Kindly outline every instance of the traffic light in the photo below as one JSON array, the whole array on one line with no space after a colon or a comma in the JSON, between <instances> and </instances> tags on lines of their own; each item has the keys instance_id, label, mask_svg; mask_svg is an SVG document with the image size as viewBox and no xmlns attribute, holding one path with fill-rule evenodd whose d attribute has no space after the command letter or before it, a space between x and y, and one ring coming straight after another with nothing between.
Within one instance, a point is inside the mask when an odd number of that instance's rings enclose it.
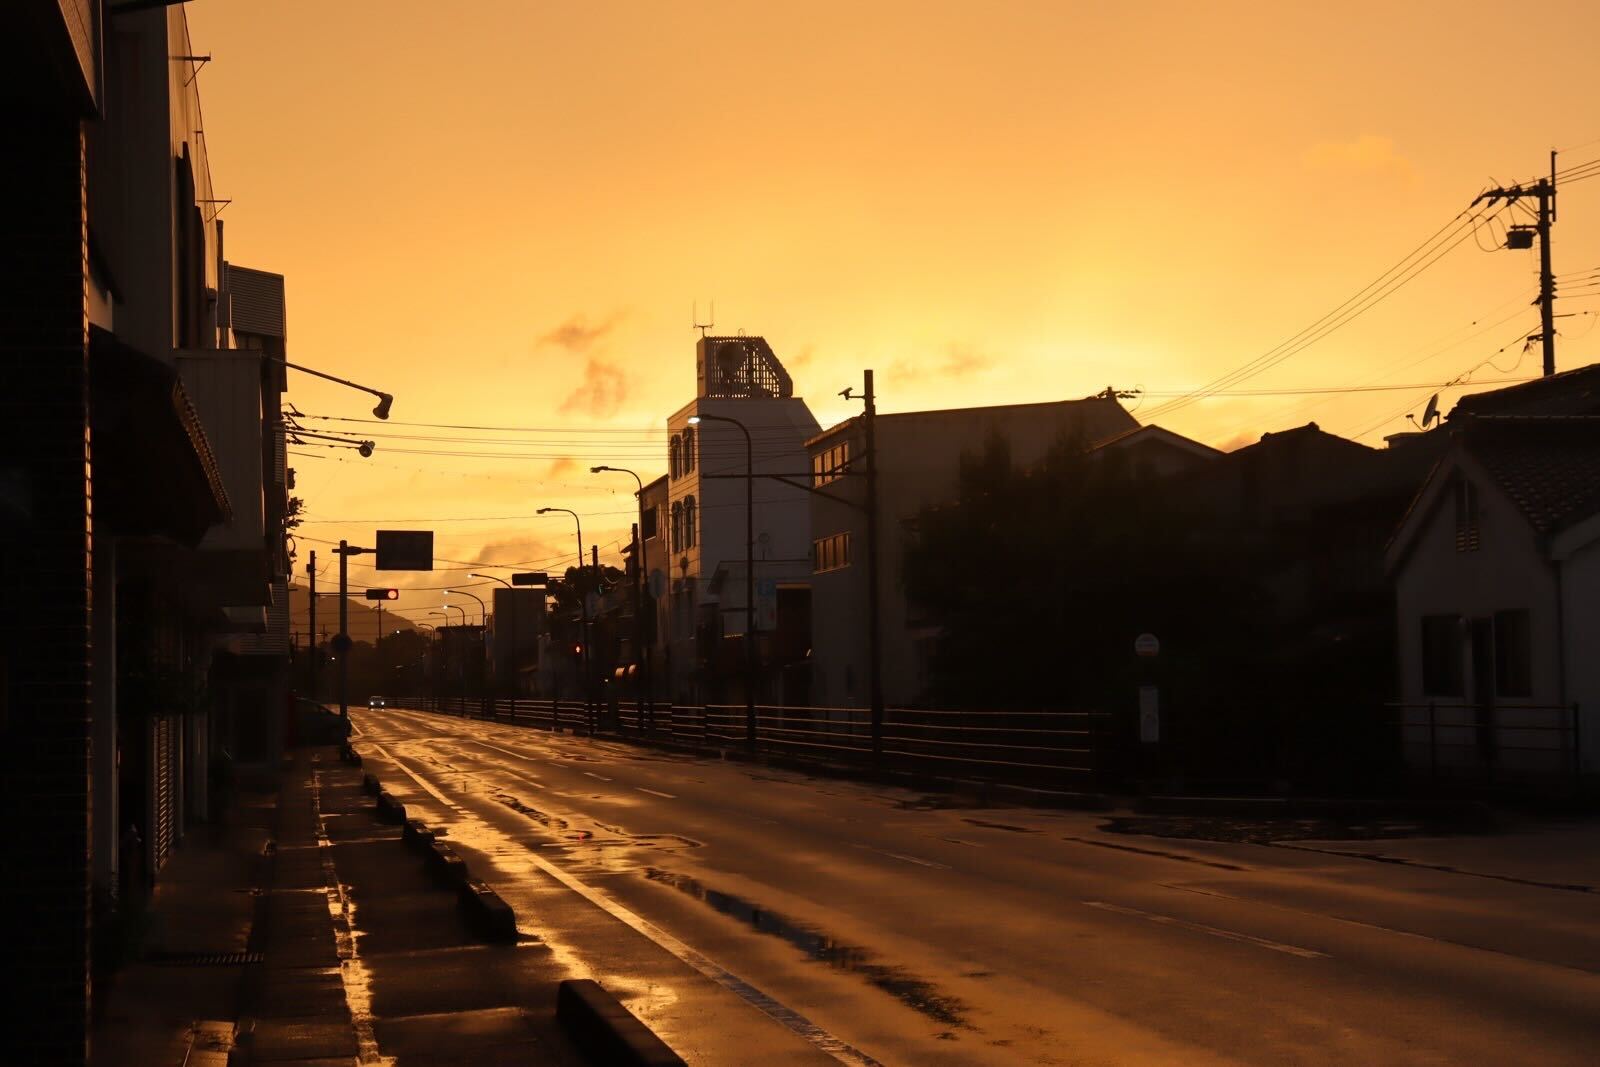
<instances>
[{"instance_id":1,"label":"traffic light","mask_svg":"<svg viewBox=\"0 0 1600 1067\"><path fill-rule=\"evenodd\" d=\"M365 595L367 600L397 600L400 594L399 590L395 588L368 588Z\"/></svg>"}]
</instances>

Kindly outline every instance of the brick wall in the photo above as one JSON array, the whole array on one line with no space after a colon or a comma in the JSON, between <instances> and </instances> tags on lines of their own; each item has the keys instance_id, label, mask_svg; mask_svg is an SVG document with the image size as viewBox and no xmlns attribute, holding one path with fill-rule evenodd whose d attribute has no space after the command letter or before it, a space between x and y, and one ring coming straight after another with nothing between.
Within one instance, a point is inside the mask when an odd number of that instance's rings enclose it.
<instances>
[{"instance_id":1,"label":"brick wall","mask_svg":"<svg viewBox=\"0 0 1600 1067\"><path fill-rule=\"evenodd\" d=\"M6 837L0 936L8 971L7 1026L0 1056L6 1063L76 1064L86 1059L90 896L90 498L87 379L86 250L83 137L77 115L67 107L52 108L49 82L27 77L13 64L0 79L0 135L6 146L8 196L0 201L0 583L7 609L0 616L0 779Z\"/></svg>"}]
</instances>

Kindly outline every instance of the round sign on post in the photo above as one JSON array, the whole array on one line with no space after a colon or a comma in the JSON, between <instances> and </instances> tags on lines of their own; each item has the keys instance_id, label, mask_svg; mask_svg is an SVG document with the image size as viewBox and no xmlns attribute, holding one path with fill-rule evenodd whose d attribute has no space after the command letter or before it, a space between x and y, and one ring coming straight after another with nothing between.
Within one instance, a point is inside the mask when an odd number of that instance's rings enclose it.
<instances>
[{"instance_id":1,"label":"round sign on post","mask_svg":"<svg viewBox=\"0 0 1600 1067\"><path fill-rule=\"evenodd\" d=\"M1134 643L1134 652L1141 657L1154 657L1158 655L1160 650L1160 643L1158 638L1153 634L1147 632L1139 634Z\"/></svg>"}]
</instances>

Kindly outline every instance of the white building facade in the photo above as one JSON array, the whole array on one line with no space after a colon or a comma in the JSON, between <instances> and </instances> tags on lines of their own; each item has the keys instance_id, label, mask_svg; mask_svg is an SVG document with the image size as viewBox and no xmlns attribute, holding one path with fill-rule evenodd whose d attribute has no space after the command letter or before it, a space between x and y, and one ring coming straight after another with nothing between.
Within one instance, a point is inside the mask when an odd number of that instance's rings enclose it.
<instances>
[{"instance_id":1,"label":"white building facade","mask_svg":"<svg viewBox=\"0 0 1600 1067\"><path fill-rule=\"evenodd\" d=\"M763 337L705 337L697 341L697 396L670 416L667 495L649 565L666 597L661 640L666 650L670 698L679 702L744 700L743 642L747 629L746 570L746 431L755 476L752 482L757 644L762 665L761 700L779 700L784 652L779 635L792 632L802 611L796 598L802 593L809 609L810 531L808 491L777 478L803 483L808 464L805 442L819 430L803 399L793 395L792 381ZM797 605L787 612L780 603Z\"/></svg>"},{"instance_id":2,"label":"white building facade","mask_svg":"<svg viewBox=\"0 0 1600 1067\"><path fill-rule=\"evenodd\" d=\"M1578 779L1600 769L1600 661L1593 653L1600 640L1600 430L1587 424L1501 416L1468 422L1432 473L1388 548L1386 563L1395 587L1400 688L1398 714L1408 767L1420 776L1493 782Z\"/></svg>"}]
</instances>

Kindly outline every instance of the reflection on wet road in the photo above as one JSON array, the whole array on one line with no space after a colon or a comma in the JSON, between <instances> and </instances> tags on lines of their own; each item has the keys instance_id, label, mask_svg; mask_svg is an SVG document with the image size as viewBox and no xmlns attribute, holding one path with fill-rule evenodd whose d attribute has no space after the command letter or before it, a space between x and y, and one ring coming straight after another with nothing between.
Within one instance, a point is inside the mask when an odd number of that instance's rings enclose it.
<instances>
[{"instance_id":1,"label":"reflection on wet road","mask_svg":"<svg viewBox=\"0 0 1600 1067\"><path fill-rule=\"evenodd\" d=\"M696 1063L873 1061L891 1064L1586 1061L1600 1031L1592 1006L1600 992L1600 902L1580 895L1247 843L1182 842L1101 833L1102 816L1021 809L971 810L937 797L526 729L394 709L355 713L369 767L427 821L438 824L535 931L611 982L633 982L644 1014Z\"/></svg>"}]
</instances>

